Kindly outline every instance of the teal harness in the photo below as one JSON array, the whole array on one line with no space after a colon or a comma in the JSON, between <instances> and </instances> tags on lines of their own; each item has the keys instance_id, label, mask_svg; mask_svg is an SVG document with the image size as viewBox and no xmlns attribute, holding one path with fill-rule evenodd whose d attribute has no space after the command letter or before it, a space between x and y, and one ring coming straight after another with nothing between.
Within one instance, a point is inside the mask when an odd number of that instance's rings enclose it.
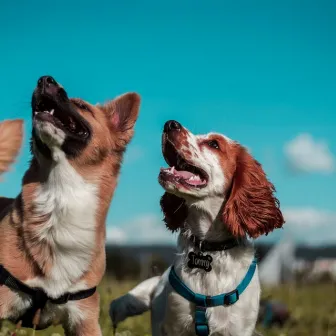
<instances>
[{"instance_id":1,"label":"teal harness","mask_svg":"<svg viewBox=\"0 0 336 336\"><path fill-rule=\"evenodd\" d=\"M208 336L210 332L207 318L206 314L206 310L208 307L223 306L228 306L232 305L238 301L240 296L248 286L252 279L256 269L257 262L257 258L255 257L252 262L244 278L241 282L236 289L230 292L214 296L207 296L200 294L195 293L183 283L176 273L174 267L171 268L169 275L169 282L176 292L187 300L195 304L195 327L196 335L201 336Z\"/></svg>"}]
</instances>

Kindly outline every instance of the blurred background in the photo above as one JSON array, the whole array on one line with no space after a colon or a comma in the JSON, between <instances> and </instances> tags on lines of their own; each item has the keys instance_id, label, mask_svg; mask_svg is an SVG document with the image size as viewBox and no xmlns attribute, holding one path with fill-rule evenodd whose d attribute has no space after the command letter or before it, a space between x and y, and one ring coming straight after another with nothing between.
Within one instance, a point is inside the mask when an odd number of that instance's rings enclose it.
<instances>
[{"instance_id":1,"label":"blurred background","mask_svg":"<svg viewBox=\"0 0 336 336\"><path fill-rule=\"evenodd\" d=\"M165 230L158 201L163 192L157 181L160 166L166 166L161 154L161 132L165 120L175 119L195 133L221 132L245 145L262 164L270 180L275 184L286 222L284 228L256 241L260 263L260 275L263 286L263 297L259 329L265 335L336 335L336 180L335 167L336 139L336 4L333 0L309 1L288 0L258 1L189 1L134 1L69 1L48 2L39 0L10 2L5 0L0 2L0 88L1 96L0 119L25 118L25 145L16 164L0 184L0 195L13 196L19 193L22 175L29 165L30 107L30 99L38 78L43 75L51 75L64 86L71 97L78 96L93 103L103 102L127 91L137 91L142 97L141 112L136 127L136 134L127 151L119 183L107 220L107 254L108 274L100 289L102 294L102 326L104 335L113 335L107 312L110 299L124 293L139 280L162 272L174 258L176 237ZM119 332L134 335L150 335L148 315L129 320L122 324ZM46 335L61 331L53 329L39 334Z\"/></svg>"}]
</instances>

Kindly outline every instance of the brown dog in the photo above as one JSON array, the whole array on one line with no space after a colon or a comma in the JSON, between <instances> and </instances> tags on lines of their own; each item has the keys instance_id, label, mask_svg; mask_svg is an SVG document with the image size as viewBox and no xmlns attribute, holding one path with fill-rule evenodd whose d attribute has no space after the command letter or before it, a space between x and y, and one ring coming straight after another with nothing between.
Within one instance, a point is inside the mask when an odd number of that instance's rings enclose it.
<instances>
[{"instance_id":1,"label":"brown dog","mask_svg":"<svg viewBox=\"0 0 336 336\"><path fill-rule=\"evenodd\" d=\"M138 116L140 101L140 97L135 93L127 93L103 105L92 105L80 99L69 99L65 90L50 76L40 77L32 98L32 112L33 126L31 142L32 160L29 168L24 175L21 194L4 209L0 209L0 266L0 285L0 318L22 323L23 327L34 327L41 330L52 324L61 323L67 335L95 336L102 334L98 323L99 311L99 297L95 289L105 272L105 219L116 186L124 152L133 135L133 128ZM15 156L19 141L3 148L2 132L0 138L0 169L5 170Z\"/></svg>"}]
</instances>

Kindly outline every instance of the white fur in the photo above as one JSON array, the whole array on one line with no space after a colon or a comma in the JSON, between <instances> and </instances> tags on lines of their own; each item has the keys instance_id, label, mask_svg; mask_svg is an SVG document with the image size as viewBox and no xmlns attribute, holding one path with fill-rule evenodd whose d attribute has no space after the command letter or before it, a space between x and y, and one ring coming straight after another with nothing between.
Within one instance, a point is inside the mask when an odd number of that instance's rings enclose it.
<instances>
[{"instance_id":1,"label":"white fur","mask_svg":"<svg viewBox=\"0 0 336 336\"><path fill-rule=\"evenodd\" d=\"M196 166L203 169L209 176L207 187L196 190L191 190L187 189L182 186L177 187L175 184L171 183L166 186L167 191L175 193L179 196L184 197L190 194L193 198L196 197L201 198L218 195L223 195L223 189L226 184L226 178L225 173L222 168L214 151L206 146L199 146L199 143L206 142L210 135L214 135L214 132L207 135L195 135L186 130L188 133L188 138L187 145L182 145L181 148L176 148L179 153L183 156L183 151L190 151L192 156L189 161ZM234 143L232 140L222 135L217 134L217 136L223 138L230 143Z\"/></svg>"},{"instance_id":2,"label":"white fur","mask_svg":"<svg viewBox=\"0 0 336 336\"><path fill-rule=\"evenodd\" d=\"M50 296L58 296L68 290L71 283L80 278L87 269L91 261L92 250L95 244L95 223L97 204L98 200L97 195L97 187L85 181L75 170L67 160L63 152L58 151L57 155L60 161L55 162L48 176L48 180L39 187L36 193L35 201L37 214L42 216L51 214L50 218L46 224L41 227L38 237L40 241L47 240L53 249L54 257L52 270L49 278L42 278L39 280L35 280L35 285L42 286Z\"/></svg>"},{"instance_id":3,"label":"white fur","mask_svg":"<svg viewBox=\"0 0 336 336\"><path fill-rule=\"evenodd\" d=\"M30 286L42 288L51 297L56 298L67 292L76 292L88 288L85 282L77 280L87 271L92 259L93 249L95 245L96 233L96 214L98 203L98 186L88 182L71 166L61 148L65 138L64 132L49 123L40 123L38 133L42 141L46 143L52 152L53 161L46 181L40 185L35 195L36 216L50 215L49 219L40 229L38 236L41 242L46 241L51 245L53 253L52 268L49 276L30 279L25 283ZM69 323L73 324L85 317L77 306L77 302L73 301L63 305L54 305L48 302L41 318L41 324L47 323L55 316L57 320L63 316L69 318ZM18 298L17 311L21 305L22 310L30 306L30 298L20 294Z\"/></svg>"},{"instance_id":4,"label":"white fur","mask_svg":"<svg viewBox=\"0 0 336 336\"><path fill-rule=\"evenodd\" d=\"M114 306L111 306L110 315L115 325L116 324L128 317L133 315L137 315L150 309L151 303L151 296L147 294L152 292L156 289L157 285L160 280L160 275L155 277L151 278L144 281L130 291L130 292L116 300L123 306L123 309L114 309Z\"/></svg>"},{"instance_id":5,"label":"white fur","mask_svg":"<svg viewBox=\"0 0 336 336\"><path fill-rule=\"evenodd\" d=\"M34 120L34 127L38 136L39 136L40 140L45 143L48 147L53 148L58 147L56 148L60 148L64 142L66 137L65 132L51 123L49 122Z\"/></svg>"},{"instance_id":6,"label":"white fur","mask_svg":"<svg viewBox=\"0 0 336 336\"><path fill-rule=\"evenodd\" d=\"M218 216L225 201L223 194L228 185L227 177L214 152L205 146L197 145L206 140L208 136L196 136L188 132L188 145L178 151L183 157L183 150L192 151L192 164L205 170L209 176L208 186L201 189L184 190L183 186L171 184L165 186L168 191L172 192L185 199L188 207L188 217L179 235L178 242L178 253L174 262L175 271L185 284L196 293L213 296L229 292L235 289L245 276L254 256L254 247L246 240L240 245L227 251L205 252L213 257L212 271L208 273L197 269L191 270L187 267L188 253L196 249L189 239L191 234L210 241L220 241L230 238L230 234ZM156 278L150 279L152 286L145 286L145 282L139 285L125 295L111 303L110 314L113 321L117 323L132 315L141 314L146 306L152 311L152 336L188 336L195 335L194 317L195 313L194 305L175 292L171 287L168 280L169 268L160 279ZM232 306L220 306L207 309L207 313L211 336L249 336L253 334L258 314L260 293L260 288L257 270L254 277L238 301ZM224 137L227 142L231 143L233 141Z\"/></svg>"}]
</instances>

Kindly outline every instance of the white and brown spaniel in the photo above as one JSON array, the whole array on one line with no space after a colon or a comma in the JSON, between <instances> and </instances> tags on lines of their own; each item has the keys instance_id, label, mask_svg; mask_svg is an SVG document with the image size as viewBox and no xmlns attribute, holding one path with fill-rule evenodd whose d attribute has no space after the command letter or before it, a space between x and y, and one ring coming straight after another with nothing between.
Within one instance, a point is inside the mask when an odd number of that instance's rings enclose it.
<instances>
[{"instance_id":1,"label":"white and brown spaniel","mask_svg":"<svg viewBox=\"0 0 336 336\"><path fill-rule=\"evenodd\" d=\"M152 313L152 332L154 336L163 335L175 336L180 335L204 335L249 336L253 334L258 316L260 289L257 267L254 263L255 252L251 238L256 238L283 226L284 222L273 184L269 182L261 166L243 146L221 134L211 133L204 135L194 135L176 121L168 121L164 127L162 142L163 155L170 168L160 170L159 183L166 191L160 201L166 225L171 232L179 230L178 251L173 265L161 276L146 280L126 294L111 303L110 314L114 325L130 316L140 314L150 309ZM172 267L176 281L187 287L190 293L196 293L200 297L209 298L209 306L205 301L205 329L194 327L199 321L200 309L194 301L178 293L172 285ZM245 287L233 301L214 306L210 304L213 297L234 292L244 279ZM207 257L210 261L211 267L205 261Z\"/></svg>"}]
</instances>

